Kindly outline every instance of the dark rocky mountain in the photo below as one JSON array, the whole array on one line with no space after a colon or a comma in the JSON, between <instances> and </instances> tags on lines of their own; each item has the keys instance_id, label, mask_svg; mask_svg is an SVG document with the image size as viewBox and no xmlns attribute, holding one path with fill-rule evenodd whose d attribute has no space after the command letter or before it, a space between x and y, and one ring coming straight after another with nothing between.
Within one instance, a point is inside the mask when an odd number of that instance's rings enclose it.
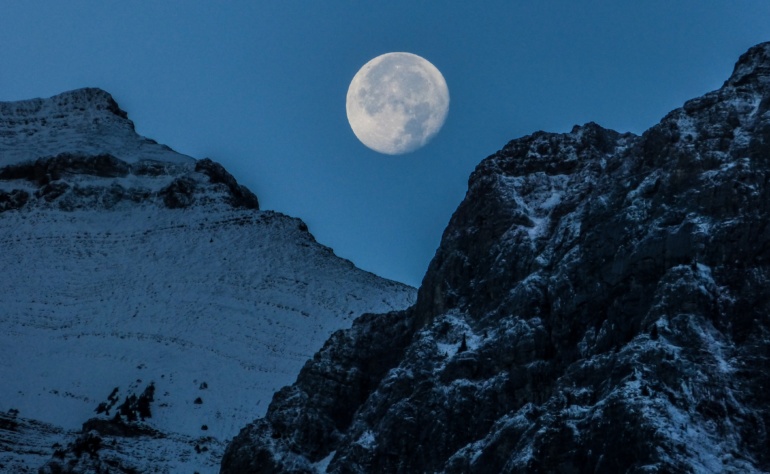
<instances>
[{"instance_id":1,"label":"dark rocky mountain","mask_svg":"<svg viewBox=\"0 0 770 474\"><path fill-rule=\"evenodd\" d=\"M622 134L590 123L563 134L539 132L513 141L481 163L470 177L467 195L453 216L419 290L417 303L408 310L360 317L350 329L337 331L304 367L295 383L275 394L266 416L245 427L226 449L221 473L318 472L562 472L770 472L770 173L770 42L745 52L721 89L685 103L641 136Z\"/></svg>"}]
</instances>

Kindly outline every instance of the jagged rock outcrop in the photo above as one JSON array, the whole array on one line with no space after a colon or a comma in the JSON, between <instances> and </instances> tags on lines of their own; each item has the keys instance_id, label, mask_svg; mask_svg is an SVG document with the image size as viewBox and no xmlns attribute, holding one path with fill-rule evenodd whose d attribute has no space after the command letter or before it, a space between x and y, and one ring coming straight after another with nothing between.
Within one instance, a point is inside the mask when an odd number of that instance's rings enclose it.
<instances>
[{"instance_id":1,"label":"jagged rock outcrop","mask_svg":"<svg viewBox=\"0 0 770 474\"><path fill-rule=\"evenodd\" d=\"M153 204L173 209L186 208L195 204L206 205L221 203L234 208L259 209L258 198L250 191L240 184L220 165L209 159L200 160L192 164L174 164L145 160L129 163L109 154L85 155L63 153L56 156L40 158L34 161L10 165L0 168L0 184L9 190L0 190L0 211L17 210L25 206L51 208L69 211L77 209L110 209L122 203L132 204Z\"/></svg>"},{"instance_id":2,"label":"jagged rock outcrop","mask_svg":"<svg viewBox=\"0 0 770 474\"><path fill-rule=\"evenodd\" d=\"M769 472L770 374L767 364L770 353L770 42L745 52L723 88L687 102L641 136L618 133L590 123L566 134L538 133L513 141L481 163L470 177L467 196L454 214L420 288L416 305L407 311L360 318L351 329L336 333L303 369L295 384L277 393L265 417L244 428L228 447L222 463L222 473L267 472L595 472Z\"/></svg>"},{"instance_id":3,"label":"jagged rock outcrop","mask_svg":"<svg viewBox=\"0 0 770 474\"><path fill-rule=\"evenodd\" d=\"M195 171L204 174L209 177L209 182L213 184L223 184L229 193L229 203L235 207L239 207L251 209L259 209L259 204L257 198L249 189L237 183L234 177L219 164L209 159L203 159L196 162Z\"/></svg>"}]
</instances>

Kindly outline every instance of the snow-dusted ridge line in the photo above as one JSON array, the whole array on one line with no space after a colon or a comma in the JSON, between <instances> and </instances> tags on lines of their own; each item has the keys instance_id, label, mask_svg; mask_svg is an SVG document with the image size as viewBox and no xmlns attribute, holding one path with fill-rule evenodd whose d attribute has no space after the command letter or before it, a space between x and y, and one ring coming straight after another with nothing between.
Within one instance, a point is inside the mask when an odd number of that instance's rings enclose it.
<instances>
[{"instance_id":1,"label":"snow-dusted ridge line","mask_svg":"<svg viewBox=\"0 0 770 474\"><path fill-rule=\"evenodd\" d=\"M166 146L136 134L133 123L115 101L109 93L97 88L85 88L62 93L49 98L9 102L0 102L0 167L44 157L67 153L86 155L110 154L131 164L142 159L174 163L193 163L194 158L175 152Z\"/></svg>"}]
</instances>

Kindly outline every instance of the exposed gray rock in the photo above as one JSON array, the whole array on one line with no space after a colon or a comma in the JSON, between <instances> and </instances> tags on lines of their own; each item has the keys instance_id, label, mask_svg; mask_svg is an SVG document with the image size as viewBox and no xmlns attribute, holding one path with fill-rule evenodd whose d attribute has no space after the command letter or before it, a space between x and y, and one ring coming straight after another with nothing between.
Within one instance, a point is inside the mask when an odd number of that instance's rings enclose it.
<instances>
[{"instance_id":1,"label":"exposed gray rock","mask_svg":"<svg viewBox=\"0 0 770 474\"><path fill-rule=\"evenodd\" d=\"M40 158L32 162L17 163L0 168L0 183L19 187L6 192L0 190L0 212L20 209L24 207L55 206L66 211L88 208L99 208L110 209L122 202L159 205L173 209L186 208L197 203L203 204L220 203L233 208L260 209L257 197L245 187L241 185L219 164L209 159L197 161L194 165L166 163L149 160L128 163L108 154L92 156L65 153L52 157ZM103 181L82 179L84 177L103 178Z\"/></svg>"},{"instance_id":2,"label":"exposed gray rock","mask_svg":"<svg viewBox=\"0 0 770 474\"><path fill-rule=\"evenodd\" d=\"M743 54L723 88L687 102L641 136L621 134L590 123L564 134L538 133L513 141L479 165L470 178L468 194L451 219L421 287L416 306L406 312L363 317L349 330L336 333L302 371L295 384L278 392L265 417L244 428L226 449L221 472L563 472L769 472L770 378L767 362L770 355L770 43L764 43Z\"/></svg>"},{"instance_id":3,"label":"exposed gray rock","mask_svg":"<svg viewBox=\"0 0 770 474\"><path fill-rule=\"evenodd\" d=\"M77 155L69 153L63 153L54 157L39 159L33 162L25 162L4 167L0 170L0 179L6 180L23 179L40 184L46 184L54 180L59 180L65 175L78 174L101 177L122 177L127 175L129 171L128 164L108 154L91 156Z\"/></svg>"},{"instance_id":4,"label":"exposed gray rock","mask_svg":"<svg viewBox=\"0 0 770 474\"><path fill-rule=\"evenodd\" d=\"M9 192L4 192L0 191L0 213L8 210L19 209L24 206L29 199L29 193L23 190L16 189Z\"/></svg>"},{"instance_id":5,"label":"exposed gray rock","mask_svg":"<svg viewBox=\"0 0 770 474\"><path fill-rule=\"evenodd\" d=\"M218 163L206 158L196 162L195 171L208 175L210 184L224 184L231 195L230 202L235 207L242 207L250 209L259 209L258 201L256 196L244 186L238 184L233 176L228 172Z\"/></svg>"},{"instance_id":6,"label":"exposed gray rock","mask_svg":"<svg viewBox=\"0 0 770 474\"><path fill-rule=\"evenodd\" d=\"M195 182L189 178L185 177L180 177L171 182L168 186L159 191L159 196L161 196L166 207L173 209L189 207L193 202L193 195L195 188Z\"/></svg>"}]
</instances>

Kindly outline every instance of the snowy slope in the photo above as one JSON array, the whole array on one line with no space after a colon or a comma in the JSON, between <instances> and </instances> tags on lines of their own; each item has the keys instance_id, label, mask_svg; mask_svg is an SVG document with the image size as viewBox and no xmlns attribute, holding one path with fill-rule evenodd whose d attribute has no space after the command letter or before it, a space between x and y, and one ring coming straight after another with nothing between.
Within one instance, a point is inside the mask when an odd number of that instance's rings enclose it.
<instances>
[{"instance_id":1,"label":"snowy slope","mask_svg":"<svg viewBox=\"0 0 770 474\"><path fill-rule=\"evenodd\" d=\"M0 178L0 194L27 193L20 207L0 213L0 270L0 381L0 411L17 410L22 427L37 421L53 425L46 436L64 446L58 428L69 431L68 442L116 388L117 406L131 394L138 396L152 383L155 389L150 418L141 425L164 436L123 437L106 457L113 456L145 472L151 468L207 472L216 470L224 442L256 415L263 414L274 391L294 380L301 367L335 330L346 327L361 313L402 309L414 301L414 289L360 270L315 241L301 221L280 214L230 205L233 186L222 184L222 174L206 173L197 162L127 132L130 122L118 114L103 136L87 129L36 132L43 137L66 137L65 141L26 142L9 131L7 112L33 108L40 123L59 103L106 93L87 89L47 100L0 105L5 130L0 147ZM52 456L54 448L36 454L0 453L0 464L21 471L23 462L33 472ZM49 174L36 180L22 164L34 155L60 157L36 164ZM116 159L96 167L89 155L108 152ZM105 109L86 101L83 116L102 115ZM18 446L5 437L0 423L0 452ZM57 120L76 124L82 116L66 116ZM167 199L183 183L182 199ZM118 411L114 403L109 413L98 415L105 420ZM195 445L206 446L207 451L196 453ZM163 172L139 172L154 167ZM61 158L62 150L75 155Z\"/></svg>"}]
</instances>

